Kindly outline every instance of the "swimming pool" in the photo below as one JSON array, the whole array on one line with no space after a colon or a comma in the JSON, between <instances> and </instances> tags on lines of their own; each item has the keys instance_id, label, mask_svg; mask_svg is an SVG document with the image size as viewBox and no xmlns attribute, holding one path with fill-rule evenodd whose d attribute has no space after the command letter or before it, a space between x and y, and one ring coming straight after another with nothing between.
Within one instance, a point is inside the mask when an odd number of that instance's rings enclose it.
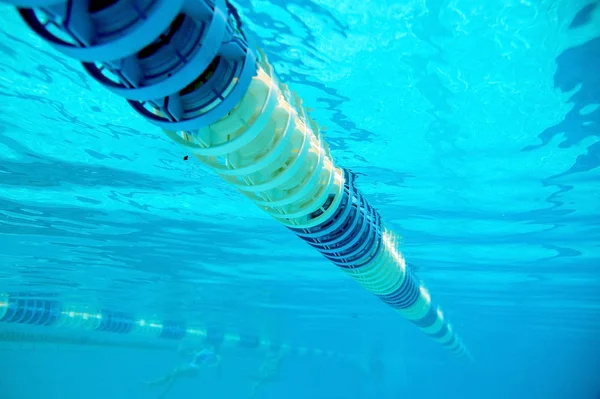
<instances>
[{"instance_id":1,"label":"swimming pool","mask_svg":"<svg viewBox=\"0 0 600 399\"><path fill-rule=\"evenodd\" d=\"M336 161L358 173L357 184L392 229L403 235L401 248L417 275L438 299L478 361L479 372L448 357L385 307L193 160L182 160L187 154L84 75L79 66L41 43L10 10L2 14L2 177L3 247L2 292L37 292L42 296L134 313L152 313L163 319L193 320L290 342L291 346L315 345L339 352L361 353L375 340L384 340L389 374L397 364L405 380L385 387L433 398L440 386L459 397L505 397L563 395L592 394L598 324L597 224L598 104L598 38L597 10L584 3L523 3L476 5L470 2L374 3L241 2L238 7L248 33L266 52L279 78L299 93L317 121L328 128L323 134ZM341 368L319 384L322 397L335 397L343 388L357 394L340 376L350 371ZM500 373L506 382L501 388L487 381ZM432 387L422 382L433 375L442 383ZM279 388L297 390L289 380Z\"/></svg>"}]
</instances>

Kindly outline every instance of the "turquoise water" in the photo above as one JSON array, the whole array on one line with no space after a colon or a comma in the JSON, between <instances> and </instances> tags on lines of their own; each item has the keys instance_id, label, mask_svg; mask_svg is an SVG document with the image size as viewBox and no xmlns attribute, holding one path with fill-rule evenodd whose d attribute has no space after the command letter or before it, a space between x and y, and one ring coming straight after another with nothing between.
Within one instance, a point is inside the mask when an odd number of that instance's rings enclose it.
<instances>
[{"instance_id":1,"label":"turquoise water","mask_svg":"<svg viewBox=\"0 0 600 399\"><path fill-rule=\"evenodd\" d=\"M261 398L522 398L546 399L597 398L600 391L600 168L600 4L587 1L349 1L251 1L237 1L248 34L268 55L279 77L299 93L318 121L329 128L324 134L338 163L359 173L358 185L394 231L402 236L401 249L462 337L476 361L457 360L193 160L184 161L185 152L84 74L81 67L40 41L7 5L0 6L0 292L35 292L39 296L159 318L218 324L230 331L247 331L293 345L329 349L353 360L298 355L287 360L278 380L260 390ZM8 399L154 398L161 394L138 383L166 372L181 360L174 354L149 351L3 344L0 362L0 397ZM225 353L222 377L209 374L177 384L167 397L248 398L251 376L259 366L262 354L240 349ZM358 365L379 342L385 371L382 380L370 378Z\"/></svg>"}]
</instances>

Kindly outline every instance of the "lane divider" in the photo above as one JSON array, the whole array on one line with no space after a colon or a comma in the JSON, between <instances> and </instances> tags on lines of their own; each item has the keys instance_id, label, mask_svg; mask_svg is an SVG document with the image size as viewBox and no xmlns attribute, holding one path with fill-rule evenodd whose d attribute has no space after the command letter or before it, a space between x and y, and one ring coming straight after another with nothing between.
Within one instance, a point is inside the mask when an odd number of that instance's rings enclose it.
<instances>
[{"instance_id":1,"label":"lane divider","mask_svg":"<svg viewBox=\"0 0 600 399\"><path fill-rule=\"evenodd\" d=\"M216 347L225 347L245 349L280 351L283 353L300 356L314 356L339 359L347 356L338 352L302 346L294 346L254 334L247 331L240 333L225 331L221 326L208 326L204 327L199 324L188 326L186 322L162 320L150 317L145 318L114 310L98 309L82 304L65 304L54 300L40 299L31 294L23 293L18 294L0 293L0 323L50 327L75 331L100 332L147 338L157 338L165 341L176 342L186 341L192 343L207 344ZM26 333L23 340L31 339ZM2 328L0 328L0 341L2 341ZM18 341L18 335L13 340ZM78 342L76 338L69 338Z\"/></svg>"},{"instance_id":2,"label":"lane divider","mask_svg":"<svg viewBox=\"0 0 600 399\"><path fill-rule=\"evenodd\" d=\"M337 167L316 123L305 111L300 98L277 80L265 55L249 47L237 10L225 0L147 0L141 1L11 0L29 27L58 51L80 61L90 76L109 90L125 98L137 113L161 129L173 140L188 149L195 157L264 211L292 231L334 264L432 338L459 356L469 354L438 306L432 303L429 293L414 276L397 247L395 234L385 227L379 215L357 188L352 171ZM181 327L174 325L163 328L164 334L181 334ZM123 320L111 322L126 328L135 328Z\"/></svg>"}]
</instances>

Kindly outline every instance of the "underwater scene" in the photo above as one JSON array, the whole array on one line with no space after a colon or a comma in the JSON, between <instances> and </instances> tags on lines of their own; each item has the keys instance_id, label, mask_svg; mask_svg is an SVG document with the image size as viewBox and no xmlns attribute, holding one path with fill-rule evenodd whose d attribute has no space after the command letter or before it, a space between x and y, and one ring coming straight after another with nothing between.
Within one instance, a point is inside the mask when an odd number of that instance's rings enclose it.
<instances>
[{"instance_id":1,"label":"underwater scene","mask_svg":"<svg viewBox=\"0 0 600 399\"><path fill-rule=\"evenodd\" d=\"M600 399L600 0L575 0L0 0L0 399L369 399Z\"/></svg>"}]
</instances>

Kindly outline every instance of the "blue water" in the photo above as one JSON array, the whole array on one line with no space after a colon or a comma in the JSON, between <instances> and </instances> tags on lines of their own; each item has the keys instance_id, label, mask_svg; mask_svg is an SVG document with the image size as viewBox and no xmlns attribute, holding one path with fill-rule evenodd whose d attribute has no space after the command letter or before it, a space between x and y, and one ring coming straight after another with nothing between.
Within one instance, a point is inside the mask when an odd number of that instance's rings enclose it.
<instances>
[{"instance_id":1,"label":"blue water","mask_svg":"<svg viewBox=\"0 0 600 399\"><path fill-rule=\"evenodd\" d=\"M328 128L324 134L338 163L359 173L358 185L391 228L402 236L401 249L474 356L475 364L452 356L193 160L183 161L186 153L86 75L78 64L54 51L28 30L11 7L0 5L0 292L35 292L44 297L166 319L215 323L235 331L249 331L293 345L328 349L356 360L337 360L314 356L289 358L278 380L261 389L258 398L400 398L597 399L600 390L600 2L579 0L400 1L308 0L245 0L237 2L248 34L268 55L279 78L299 93L317 121ZM138 383L168 371L180 361L176 354L140 350L3 343L0 347L0 395L2 399L156 398L159 393ZM251 376L259 367L262 354L240 350L225 353L221 378L209 373L176 385L166 398L248 398ZM375 342L382 345L385 372L380 380L369 377L361 368Z\"/></svg>"}]
</instances>

